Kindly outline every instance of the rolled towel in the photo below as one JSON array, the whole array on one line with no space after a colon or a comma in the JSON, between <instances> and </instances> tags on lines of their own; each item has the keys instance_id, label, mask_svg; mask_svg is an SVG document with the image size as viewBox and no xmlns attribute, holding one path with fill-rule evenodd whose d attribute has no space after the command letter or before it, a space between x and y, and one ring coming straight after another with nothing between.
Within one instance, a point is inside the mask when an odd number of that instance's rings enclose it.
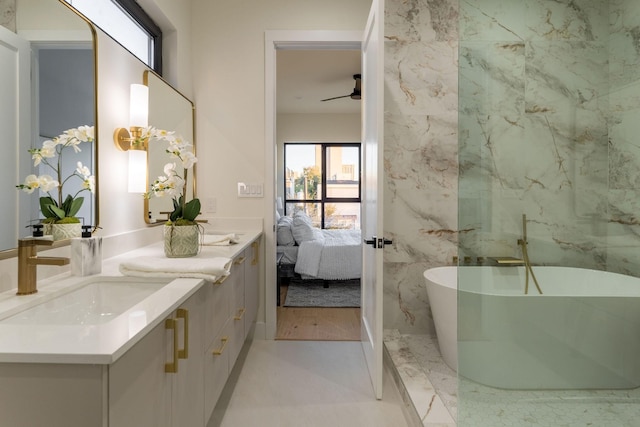
<instances>
[{"instance_id":1,"label":"rolled towel","mask_svg":"<svg viewBox=\"0 0 640 427\"><path fill-rule=\"evenodd\" d=\"M181 258L147 257L140 257L122 262L119 267L121 273L128 276L145 277L165 277L176 278L180 277L205 279L214 282L221 277L229 275L232 263L232 259L224 257L204 258Z\"/></svg>"},{"instance_id":2,"label":"rolled towel","mask_svg":"<svg viewBox=\"0 0 640 427\"><path fill-rule=\"evenodd\" d=\"M238 243L239 241L238 237L234 234L219 235L207 234L202 234L202 244L206 246L226 246Z\"/></svg>"}]
</instances>

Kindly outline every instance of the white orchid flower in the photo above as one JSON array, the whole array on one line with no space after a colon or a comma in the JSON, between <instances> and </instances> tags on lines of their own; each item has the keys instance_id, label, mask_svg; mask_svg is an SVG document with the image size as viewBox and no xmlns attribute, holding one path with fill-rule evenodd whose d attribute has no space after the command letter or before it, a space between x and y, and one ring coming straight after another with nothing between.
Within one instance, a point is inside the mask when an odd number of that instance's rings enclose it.
<instances>
[{"instance_id":1,"label":"white orchid flower","mask_svg":"<svg viewBox=\"0 0 640 427\"><path fill-rule=\"evenodd\" d=\"M159 139L164 139L170 142L174 141L175 139L174 132L172 131L163 130L159 129L154 129L154 133L153 136Z\"/></svg>"},{"instance_id":2,"label":"white orchid flower","mask_svg":"<svg viewBox=\"0 0 640 427\"><path fill-rule=\"evenodd\" d=\"M188 169L192 167L197 161L197 159L194 154L190 151L183 153L182 157L181 157L183 164L184 169Z\"/></svg>"},{"instance_id":3,"label":"white orchid flower","mask_svg":"<svg viewBox=\"0 0 640 427\"><path fill-rule=\"evenodd\" d=\"M63 177L59 157L57 162L46 160L61 155L65 148L71 147L76 153L80 151L80 143L85 142L93 142L95 137L95 128L91 126L79 126L65 131L57 137L44 141L41 148L28 149L34 161L34 167L43 164L53 170L57 180L48 175L31 175L27 176L24 183L16 186L28 193L32 193L35 189L39 189L43 192L48 193L55 188L60 187L57 193L57 200L54 201L55 205L64 209L64 215L55 213L58 218L75 214L82 203L82 199L71 204L63 204L64 193L61 187L72 176L76 175L82 179L82 191L86 190L94 193L96 177L92 176L90 170L79 162L75 171L68 177ZM65 195L75 199L79 191L72 195ZM43 212L48 217L51 212Z\"/></svg>"},{"instance_id":4,"label":"white orchid flower","mask_svg":"<svg viewBox=\"0 0 640 427\"><path fill-rule=\"evenodd\" d=\"M92 193L96 192L95 191L95 177L93 176L87 176L83 181L82 188L89 191Z\"/></svg>"},{"instance_id":5,"label":"white orchid flower","mask_svg":"<svg viewBox=\"0 0 640 427\"><path fill-rule=\"evenodd\" d=\"M45 140L41 149L31 149L28 151L32 154L32 158L34 161L34 166L38 166L44 158L52 158L56 156L56 142L51 140Z\"/></svg>"},{"instance_id":6,"label":"white orchid flower","mask_svg":"<svg viewBox=\"0 0 640 427\"><path fill-rule=\"evenodd\" d=\"M39 178L39 184L42 191L47 192L48 192L60 186L59 182L48 175L41 175Z\"/></svg>"},{"instance_id":7,"label":"white orchid flower","mask_svg":"<svg viewBox=\"0 0 640 427\"><path fill-rule=\"evenodd\" d=\"M82 141L76 137L75 138L75 134L71 135L68 134L62 137L61 136L60 143L65 147L72 147L75 153L76 152L77 153L81 151L79 145ZM68 132L75 132L75 128L67 131Z\"/></svg>"},{"instance_id":8,"label":"white orchid flower","mask_svg":"<svg viewBox=\"0 0 640 427\"><path fill-rule=\"evenodd\" d=\"M167 181L167 177L165 176L159 176L153 183L151 188L151 192L158 197L160 197L164 196L165 186L165 182Z\"/></svg>"},{"instance_id":9,"label":"white orchid flower","mask_svg":"<svg viewBox=\"0 0 640 427\"><path fill-rule=\"evenodd\" d=\"M92 142L94 139L94 127L92 126L81 126L79 127L78 127L75 133L76 138L83 142Z\"/></svg>"},{"instance_id":10,"label":"white orchid flower","mask_svg":"<svg viewBox=\"0 0 640 427\"><path fill-rule=\"evenodd\" d=\"M38 177L35 175L31 174L26 177L24 183L20 185L17 187L23 189L26 193L31 194L35 189L39 188L40 184Z\"/></svg>"},{"instance_id":11,"label":"white orchid flower","mask_svg":"<svg viewBox=\"0 0 640 427\"><path fill-rule=\"evenodd\" d=\"M165 183L166 188L165 193L171 197L179 197L183 186L184 181L181 177L177 175L172 175L174 176L169 177Z\"/></svg>"},{"instance_id":12,"label":"white orchid flower","mask_svg":"<svg viewBox=\"0 0 640 427\"><path fill-rule=\"evenodd\" d=\"M82 162L77 162L77 165L76 172L80 175L86 180L91 174L90 170L85 166L83 166Z\"/></svg>"},{"instance_id":13,"label":"white orchid flower","mask_svg":"<svg viewBox=\"0 0 640 427\"><path fill-rule=\"evenodd\" d=\"M174 163L166 163L164 167L164 171L165 175L169 176L176 175L176 164Z\"/></svg>"},{"instance_id":14,"label":"white orchid flower","mask_svg":"<svg viewBox=\"0 0 640 427\"><path fill-rule=\"evenodd\" d=\"M24 183L17 187L22 189L29 194L33 193L36 189L40 189L45 192L48 192L53 189L59 186L58 181L54 180L51 176L47 175L38 176L31 174L26 177Z\"/></svg>"}]
</instances>

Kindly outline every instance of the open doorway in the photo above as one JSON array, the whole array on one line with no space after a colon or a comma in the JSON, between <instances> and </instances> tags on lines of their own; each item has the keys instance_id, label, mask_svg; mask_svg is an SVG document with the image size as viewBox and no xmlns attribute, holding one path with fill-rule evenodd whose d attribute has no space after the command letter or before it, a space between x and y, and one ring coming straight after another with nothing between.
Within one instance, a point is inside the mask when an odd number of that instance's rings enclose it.
<instances>
[{"instance_id":1,"label":"open doorway","mask_svg":"<svg viewBox=\"0 0 640 427\"><path fill-rule=\"evenodd\" d=\"M275 176L276 180L276 270L278 289L276 339L321 340L361 340L360 281L361 265L360 206L361 152L360 148L361 118L359 95L361 56L360 49L313 48L297 48L276 50ZM326 239L340 239L336 249L318 242ZM329 264L318 261L325 250L324 258ZM302 222L309 222L311 227L304 226Z\"/></svg>"}]
</instances>

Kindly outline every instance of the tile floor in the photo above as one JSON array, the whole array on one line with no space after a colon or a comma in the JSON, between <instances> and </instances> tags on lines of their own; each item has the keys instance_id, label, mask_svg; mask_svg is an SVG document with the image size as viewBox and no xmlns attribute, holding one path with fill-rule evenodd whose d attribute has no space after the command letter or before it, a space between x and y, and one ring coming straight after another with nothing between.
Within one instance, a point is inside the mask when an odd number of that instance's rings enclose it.
<instances>
[{"instance_id":1,"label":"tile floor","mask_svg":"<svg viewBox=\"0 0 640 427\"><path fill-rule=\"evenodd\" d=\"M401 334L396 330L385 330L384 340L386 349L395 367L395 371L401 382L401 392L405 391L415 410L419 425L426 427L455 427L457 412L457 375L443 361L438 348L428 335L413 335Z\"/></svg>"},{"instance_id":2,"label":"tile floor","mask_svg":"<svg viewBox=\"0 0 640 427\"><path fill-rule=\"evenodd\" d=\"M628 390L503 390L485 386L463 378L457 379L456 373L445 365L440 354L436 338L428 335L405 335L388 329L385 333L385 345L425 427L455 426L456 418L460 427L589 427L636 427L640 425L640 388ZM447 409L452 419L447 421L442 406Z\"/></svg>"},{"instance_id":3,"label":"tile floor","mask_svg":"<svg viewBox=\"0 0 640 427\"><path fill-rule=\"evenodd\" d=\"M243 363L241 370L235 369L207 427L243 427L247 426L276 427L342 427L408 427L403 410L403 404L393 381L389 375L385 375L384 396L380 402L374 398L360 342L302 341L271 341L255 340L243 350L238 363Z\"/></svg>"}]
</instances>

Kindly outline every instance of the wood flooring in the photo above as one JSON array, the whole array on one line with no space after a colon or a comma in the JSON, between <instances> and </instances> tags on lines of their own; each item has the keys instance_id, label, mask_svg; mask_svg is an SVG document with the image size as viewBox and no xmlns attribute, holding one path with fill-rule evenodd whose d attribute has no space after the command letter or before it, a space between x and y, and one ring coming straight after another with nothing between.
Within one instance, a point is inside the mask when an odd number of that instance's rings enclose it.
<instances>
[{"instance_id":1,"label":"wood flooring","mask_svg":"<svg viewBox=\"0 0 640 427\"><path fill-rule=\"evenodd\" d=\"M277 325L276 340L303 340L326 341L360 341L361 328L360 319L360 308L327 308L305 307L290 307L278 306L277 311ZM281 300L283 303L286 299L287 286L281 286Z\"/></svg>"}]
</instances>

